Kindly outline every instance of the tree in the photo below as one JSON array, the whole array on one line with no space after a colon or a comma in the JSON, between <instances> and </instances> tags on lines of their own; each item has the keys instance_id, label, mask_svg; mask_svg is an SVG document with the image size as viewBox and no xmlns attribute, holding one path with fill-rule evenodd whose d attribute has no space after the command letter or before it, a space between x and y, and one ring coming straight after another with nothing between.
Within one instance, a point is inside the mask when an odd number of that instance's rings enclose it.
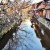
<instances>
[{"instance_id":1,"label":"tree","mask_svg":"<svg viewBox=\"0 0 50 50\"><path fill-rule=\"evenodd\" d=\"M0 0L0 17L5 20L3 20L4 21L4 25L6 25L5 27L7 27L8 24L9 26L9 22L10 20L10 24L14 21L16 21L17 25L20 25L21 23L21 16L22 18L21 14L22 16L22 11L21 10L30 6L28 5L32 5L30 4L31 2L31 0L28 0L26 3L26 0ZM1 28L1 26L3 30L3 28L4 27L3 24L2 20L1 20L0 20L2 24L0 27ZM17 12L16 13L16 11L17 11ZM2 30L1 30L1 31L2 31Z\"/></svg>"}]
</instances>

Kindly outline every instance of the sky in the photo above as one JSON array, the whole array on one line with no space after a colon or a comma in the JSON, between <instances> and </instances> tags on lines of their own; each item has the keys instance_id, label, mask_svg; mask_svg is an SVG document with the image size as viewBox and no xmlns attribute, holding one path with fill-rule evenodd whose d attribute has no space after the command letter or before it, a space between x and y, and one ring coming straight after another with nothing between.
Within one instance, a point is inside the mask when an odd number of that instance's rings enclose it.
<instances>
[{"instance_id":1,"label":"sky","mask_svg":"<svg viewBox=\"0 0 50 50\"><path fill-rule=\"evenodd\" d=\"M32 4L37 3L42 1L44 0L25 0L26 2L31 1ZM0 0L0 4L1 2L3 0ZM24 0L21 0L22 3ZM15 0L10 0L13 1Z\"/></svg>"},{"instance_id":2,"label":"sky","mask_svg":"<svg viewBox=\"0 0 50 50\"><path fill-rule=\"evenodd\" d=\"M44 0L25 0L26 2L31 1L32 4L41 2L42 1ZM24 0L21 1L23 2Z\"/></svg>"}]
</instances>

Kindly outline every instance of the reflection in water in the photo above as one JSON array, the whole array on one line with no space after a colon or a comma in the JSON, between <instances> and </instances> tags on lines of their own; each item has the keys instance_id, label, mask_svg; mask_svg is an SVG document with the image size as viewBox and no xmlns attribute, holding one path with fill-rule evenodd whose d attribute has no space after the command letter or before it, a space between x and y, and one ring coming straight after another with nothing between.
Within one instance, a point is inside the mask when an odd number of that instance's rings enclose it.
<instances>
[{"instance_id":1,"label":"reflection in water","mask_svg":"<svg viewBox=\"0 0 50 50\"><path fill-rule=\"evenodd\" d=\"M19 27L18 31L15 33L13 33L13 38L11 39L9 39L8 43L6 45L2 50L45 50L42 46L39 38L37 38L35 32L33 28L31 28L31 22L29 20L26 22L22 22L20 26Z\"/></svg>"}]
</instances>

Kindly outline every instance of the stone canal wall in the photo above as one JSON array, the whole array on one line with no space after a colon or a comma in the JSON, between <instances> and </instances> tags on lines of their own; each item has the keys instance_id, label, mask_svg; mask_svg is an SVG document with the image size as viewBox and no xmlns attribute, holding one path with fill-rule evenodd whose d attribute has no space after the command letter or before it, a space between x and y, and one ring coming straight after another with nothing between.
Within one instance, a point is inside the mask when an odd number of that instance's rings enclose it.
<instances>
[{"instance_id":1,"label":"stone canal wall","mask_svg":"<svg viewBox=\"0 0 50 50\"><path fill-rule=\"evenodd\" d=\"M4 34L3 35L1 39L0 37L0 50L2 50L2 49L6 44L8 41L12 36L13 32L17 31L16 30L16 24L14 23L15 24L11 26L13 27L9 27L12 29L8 29L6 33Z\"/></svg>"}]
</instances>

